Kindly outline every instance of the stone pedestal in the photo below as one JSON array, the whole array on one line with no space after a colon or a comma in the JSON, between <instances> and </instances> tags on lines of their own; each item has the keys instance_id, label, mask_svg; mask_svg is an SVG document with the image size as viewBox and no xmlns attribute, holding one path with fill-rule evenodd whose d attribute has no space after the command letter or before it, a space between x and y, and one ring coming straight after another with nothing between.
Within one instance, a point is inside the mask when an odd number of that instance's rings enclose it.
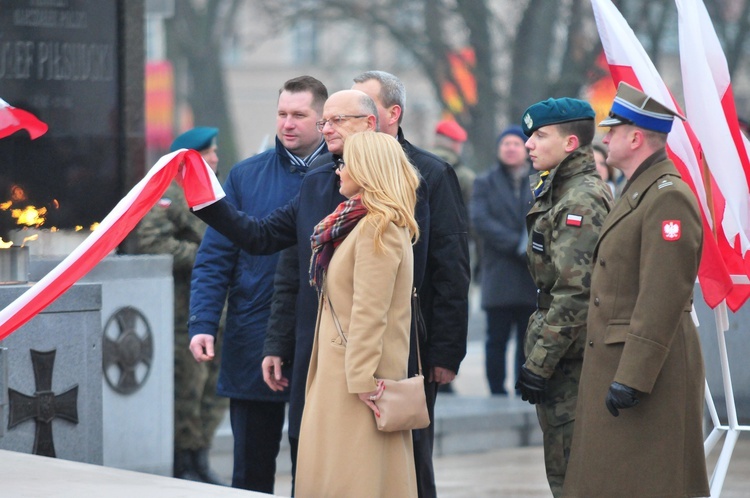
<instances>
[{"instance_id":1,"label":"stone pedestal","mask_svg":"<svg viewBox=\"0 0 750 498\"><path fill-rule=\"evenodd\" d=\"M103 457L102 431L101 318L101 285L89 283L75 285L28 323L0 342L3 349L0 370L5 376L0 382L4 407L0 422L5 431L0 438L0 449L57 457L62 459L102 465ZM29 288L29 284L0 286L0 308L5 307Z\"/></svg>"},{"instance_id":2,"label":"stone pedestal","mask_svg":"<svg viewBox=\"0 0 750 498\"><path fill-rule=\"evenodd\" d=\"M105 466L171 476L173 451L173 287L171 255L111 256L104 259L80 281L100 283L102 293L101 320L97 325L102 337L102 362L98 366L104 377L102 397L103 401L103 462ZM60 260L44 258L31 259L31 279L39 279L55 267Z\"/></svg>"},{"instance_id":3,"label":"stone pedestal","mask_svg":"<svg viewBox=\"0 0 750 498\"><path fill-rule=\"evenodd\" d=\"M747 337L750 332L750 308L746 305L735 313L729 312L729 329L725 334L728 356L738 418L741 424L750 424L750 364L747 360L750 355L750 342ZM706 369L706 378L719 415L723 423L727 423L726 413L726 400L722 377L715 317L714 312L704 302L699 285L696 285L694 302L700 323L699 330Z\"/></svg>"}]
</instances>

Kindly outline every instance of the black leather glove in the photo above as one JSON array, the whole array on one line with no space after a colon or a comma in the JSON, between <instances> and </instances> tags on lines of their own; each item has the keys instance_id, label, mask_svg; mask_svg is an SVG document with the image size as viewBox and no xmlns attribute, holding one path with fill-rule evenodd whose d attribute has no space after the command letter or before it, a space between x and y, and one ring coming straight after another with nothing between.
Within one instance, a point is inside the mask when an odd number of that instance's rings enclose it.
<instances>
[{"instance_id":1,"label":"black leather glove","mask_svg":"<svg viewBox=\"0 0 750 498\"><path fill-rule=\"evenodd\" d=\"M637 396L638 392L632 388L614 381L610 386L605 402L607 408L611 414L615 417L619 416L619 409L624 409L636 406L640 402Z\"/></svg>"},{"instance_id":2,"label":"black leather glove","mask_svg":"<svg viewBox=\"0 0 750 498\"><path fill-rule=\"evenodd\" d=\"M527 401L531 404L539 404L545 401L545 393L547 386L547 379L535 374L522 365L521 368L519 378L516 383L515 387L521 394L522 400Z\"/></svg>"}]
</instances>

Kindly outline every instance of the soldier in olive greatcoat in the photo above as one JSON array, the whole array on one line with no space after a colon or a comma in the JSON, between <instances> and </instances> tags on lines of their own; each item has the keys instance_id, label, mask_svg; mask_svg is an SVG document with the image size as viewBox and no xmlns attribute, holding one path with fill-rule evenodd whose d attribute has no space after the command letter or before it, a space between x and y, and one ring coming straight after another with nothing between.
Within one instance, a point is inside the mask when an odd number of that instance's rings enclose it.
<instances>
[{"instance_id":1,"label":"soldier in olive greatcoat","mask_svg":"<svg viewBox=\"0 0 750 498\"><path fill-rule=\"evenodd\" d=\"M705 374L699 337L691 317L692 295L700 260L703 238L701 217L695 197L666 155L665 144L676 113L630 85L620 83L609 117L599 125L611 127L603 141L608 147L607 163L622 171L627 182L617 203L605 223L594 253L595 260L588 317L588 333L581 376L574 439L564 489L564 497L709 497L702 429Z\"/></svg>"}]
</instances>

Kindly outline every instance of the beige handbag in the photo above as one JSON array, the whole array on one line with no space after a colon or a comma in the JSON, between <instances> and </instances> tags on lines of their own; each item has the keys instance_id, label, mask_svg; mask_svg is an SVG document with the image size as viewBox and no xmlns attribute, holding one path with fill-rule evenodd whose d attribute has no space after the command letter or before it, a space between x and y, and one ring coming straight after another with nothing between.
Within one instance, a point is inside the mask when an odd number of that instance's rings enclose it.
<instances>
[{"instance_id":1,"label":"beige handbag","mask_svg":"<svg viewBox=\"0 0 750 498\"><path fill-rule=\"evenodd\" d=\"M418 374L412 377L397 381L388 379L384 380L385 388L380 397L375 403L379 410L380 417L375 416L378 431L392 432L425 428L429 426L430 420L427 407L418 341L419 334L417 333L416 345L418 368ZM424 326L424 321L420 322L421 317L416 290L414 288L412 299L412 320L417 320L413 327ZM347 342L329 297L328 299L334 321L343 343L345 346Z\"/></svg>"}]
</instances>

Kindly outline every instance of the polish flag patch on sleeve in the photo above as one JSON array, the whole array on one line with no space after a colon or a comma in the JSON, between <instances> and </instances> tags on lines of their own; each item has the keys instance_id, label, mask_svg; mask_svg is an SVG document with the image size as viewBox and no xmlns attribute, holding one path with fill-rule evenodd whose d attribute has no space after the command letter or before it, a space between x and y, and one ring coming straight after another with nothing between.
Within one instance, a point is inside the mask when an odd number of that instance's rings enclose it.
<instances>
[{"instance_id":1,"label":"polish flag patch on sleeve","mask_svg":"<svg viewBox=\"0 0 750 498\"><path fill-rule=\"evenodd\" d=\"M681 224L680 220L666 220L662 222L662 236L664 240L669 241L676 241L680 239L681 235Z\"/></svg>"},{"instance_id":2,"label":"polish flag patch on sleeve","mask_svg":"<svg viewBox=\"0 0 750 498\"><path fill-rule=\"evenodd\" d=\"M566 225L568 226L581 227L582 225L583 217L582 215L572 214L568 214L566 218Z\"/></svg>"},{"instance_id":3,"label":"polish flag patch on sleeve","mask_svg":"<svg viewBox=\"0 0 750 498\"><path fill-rule=\"evenodd\" d=\"M168 198L165 197L156 202L159 207L165 208L169 208L172 204L172 200Z\"/></svg>"}]
</instances>

